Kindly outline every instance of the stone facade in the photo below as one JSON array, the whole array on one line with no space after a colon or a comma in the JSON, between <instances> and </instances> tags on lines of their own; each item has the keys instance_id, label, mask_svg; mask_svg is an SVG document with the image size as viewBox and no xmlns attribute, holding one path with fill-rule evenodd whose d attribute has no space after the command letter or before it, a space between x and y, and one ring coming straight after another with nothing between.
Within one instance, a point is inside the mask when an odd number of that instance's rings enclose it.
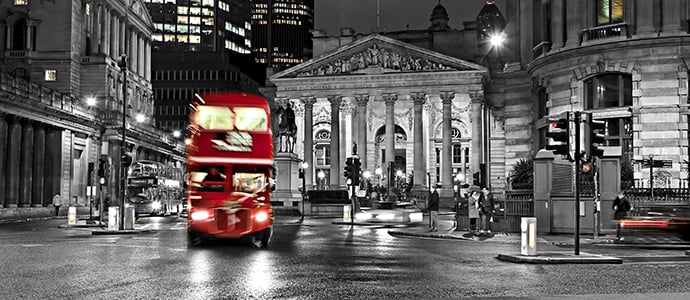
<instances>
[{"instance_id":1,"label":"stone facade","mask_svg":"<svg viewBox=\"0 0 690 300\"><path fill-rule=\"evenodd\" d=\"M136 159L149 159L182 167L183 147L167 133L151 129L153 122L153 103L150 80L150 39L152 24L140 0L126 6L127 1L75 1L29 1L29 5L15 5L13 1L0 2L0 44L4 45L0 58L0 170L0 216L18 215L9 208L32 207L36 208L52 206L54 195L59 194L63 205L88 206L87 185L97 185L97 174L100 158L106 158L110 163L110 175L102 193L114 201L118 199L120 178L119 169L122 134L123 73L116 63L121 54L128 54L127 89L127 149ZM143 122L134 121L137 115L144 116Z\"/></svg>"}]
</instances>

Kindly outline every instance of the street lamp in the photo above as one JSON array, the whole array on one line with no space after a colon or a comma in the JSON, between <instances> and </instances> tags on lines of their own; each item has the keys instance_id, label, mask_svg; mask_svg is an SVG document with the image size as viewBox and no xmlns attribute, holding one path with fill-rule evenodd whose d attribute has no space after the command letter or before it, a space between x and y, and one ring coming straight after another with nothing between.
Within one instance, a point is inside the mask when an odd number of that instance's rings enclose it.
<instances>
[{"instance_id":1,"label":"street lamp","mask_svg":"<svg viewBox=\"0 0 690 300\"><path fill-rule=\"evenodd\" d=\"M502 45L505 40L504 34L502 33L498 33L496 34L490 35L489 40L492 46L497 47L503 46Z\"/></svg>"},{"instance_id":2,"label":"street lamp","mask_svg":"<svg viewBox=\"0 0 690 300\"><path fill-rule=\"evenodd\" d=\"M173 130L173 135L175 138L179 138L181 136L181 132L179 130L175 130L174 132Z\"/></svg>"},{"instance_id":3,"label":"street lamp","mask_svg":"<svg viewBox=\"0 0 690 300\"><path fill-rule=\"evenodd\" d=\"M145 115L140 113L138 114L137 114L135 118L136 118L136 122L139 123L143 123L146 119Z\"/></svg>"},{"instance_id":4,"label":"street lamp","mask_svg":"<svg viewBox=\"0 0 690 300\"><path fill-rule=\"evenodd\" d=\"M87 106L92 107L95 105L96 105L96 98L94 96L90 96L86 98L86 102Z\"/></svg>"},{"instance_id":5,"label":"street lamp","mask_svg":"<svg viewBox=\"0 0 690 300\"><path fill-rule=\"evenodd\" d=\"M323 185L323 181L325 177L325 173L321 170L320 170L317 175L318 176L320 185L322 189L324 188Z\"/></svg>"}]
</instances>

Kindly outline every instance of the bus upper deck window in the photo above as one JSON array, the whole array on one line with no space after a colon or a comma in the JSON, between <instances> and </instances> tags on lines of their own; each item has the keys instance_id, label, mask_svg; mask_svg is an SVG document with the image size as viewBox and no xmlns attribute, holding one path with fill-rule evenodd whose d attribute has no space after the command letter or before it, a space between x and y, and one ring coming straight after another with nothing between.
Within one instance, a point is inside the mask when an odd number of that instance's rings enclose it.
<instances>
[{"instance_id":1,"label":"bus upper deck window","mask_svg":"<svg viewBox=\"0 0 690 300\"><path fill-rule=\"evenodd\" d=\"M267 130L267 115L265 110L261 108L255 107L235 107L234 110L236 115L235 124L236 130L257 131L262 131Z\"/></svg>"},{"instance_id":2,"label":"bus upper deck window","mask_svg":"<svg viewBox=\"0 0 690 300\"><path fill-rule=\"evenodd\" d=\"M234 113L228 107L214 106L199 106L197 109L196 116L198 125L205 129L212 130L231 130L235 127L233 125L235 121L234 119L235 117Z\"/></svg>"}]
</instances>

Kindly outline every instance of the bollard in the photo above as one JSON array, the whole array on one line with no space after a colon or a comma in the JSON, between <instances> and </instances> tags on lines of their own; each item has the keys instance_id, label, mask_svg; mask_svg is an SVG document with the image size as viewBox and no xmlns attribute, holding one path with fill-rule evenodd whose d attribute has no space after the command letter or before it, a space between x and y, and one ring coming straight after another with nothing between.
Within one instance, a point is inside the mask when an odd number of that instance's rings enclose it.
<instances>
[{"instance_id":1,"label":"bollard","mask_svg":"<svg viewBox=\"0 0 690 300\"><path fill-rule=\"evenodd\" d=\"M117 231L119 228L119 207L117 206L112 206L108 208L108 230L112 230Z\"/></svg>"},{"instance_id":2,"label":"bollard","mask_svg":"<svg viewBox=\"0 0 690 300\"><path fill-rule=\"evenodd\" d=\"M351 205L344 205L343 210L343 221L345 222L347 222L351 221L352 216L351 215Z\"/></svg>"},{"instance_id":3,"label":"bollard","mask_svg":"<svg viewBox=\"0 0 690 300\"><path fill-rule=\"evenodd\" d=\"M132 230L134 229L135 217L135 208L133 207L126 207L125 209L124 224L124 229L127 230Z\"/></svg>"},{"instance_id":4,"label":"bollard","mask_svg":"<svg viewBox=\"0 0 690 300\"><path fill-rule=\"evenodd\" d=\"M537 254L536 247L537 232L536 231L536 225L537 220L533 217L522 217L521 220L521 255L530 256L534 256Z\"/></svg>"},{"instance_id":5,"label":"bollard","mask_svg":"<svg viewBox=\"0 0 690 300\"><path fill-rule=\"evenodd\" d=\"M77 221L77 208L75 207L69 207L68 210L68 225L76 225Z\"/></svg>"}]
</instances>

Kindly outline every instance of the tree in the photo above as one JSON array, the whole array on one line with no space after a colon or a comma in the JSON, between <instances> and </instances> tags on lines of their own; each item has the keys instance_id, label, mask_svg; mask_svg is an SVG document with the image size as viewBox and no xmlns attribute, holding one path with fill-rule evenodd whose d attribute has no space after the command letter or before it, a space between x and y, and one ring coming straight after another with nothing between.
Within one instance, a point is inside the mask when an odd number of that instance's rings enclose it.
<instances>
[{"instance_id":1,"label":"tree","mask_svg":"<svg viewBox=\"0 0 690 300\"><path fill-rule=\"evenodd\" d=\"M523 158L518 161L513 165L513 169L510 173L509 177L512 189L533 189L533 161L531 157L527 158L528 159Z\"/></svg>"}]
</instances>

